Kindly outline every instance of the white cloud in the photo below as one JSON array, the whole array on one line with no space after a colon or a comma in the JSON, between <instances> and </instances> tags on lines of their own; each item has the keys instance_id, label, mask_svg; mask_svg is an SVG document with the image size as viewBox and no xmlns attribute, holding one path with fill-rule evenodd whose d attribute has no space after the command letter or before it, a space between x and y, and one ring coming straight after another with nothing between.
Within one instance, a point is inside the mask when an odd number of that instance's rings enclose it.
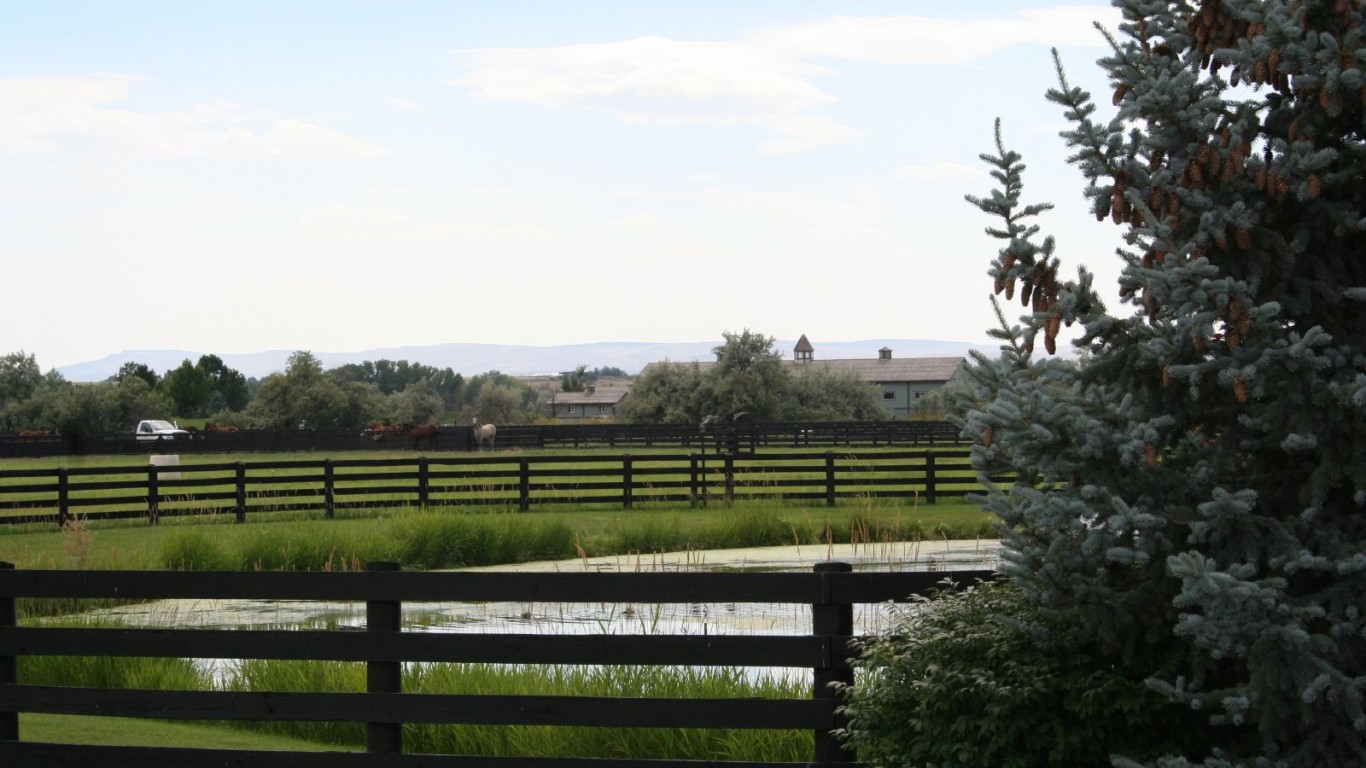
<instances>
[{"instance_id":1,"label":"white cloud","mask_svg":"<svg viewBox=\"0 0 1366 768\"><path fill-rule=\"evenodd\" d=\"M759 148L760 153L768 155L797 153L816 148L824 144L840 143L854 140L863 137L863 132L856 128L838 123L825 117L810 115L792 115L774 118L769 125L780 137L761 141Z\"/></svg>"},{"instance_id":2,"label":"white cloud","mask_svg":"<svg viewBox=\"0 0 1366 768\"><path fill-rule=\"evenodd\" d=\"M526 102L551 108L598 109L629 122L766 126L775 135L760 142L759 151L766 154L794 153L861 138L862 131L809 112L832 101L832 97L812 81L816 76L837 74L829 65L840 60L894 65L971 63L1018 43L1100 45L1103 41L1092 25L1094 19L1113 21L1116 12L1100 5L1026 9L1013 16L966 19L940 19L916 16L837 18L786 27L762 29L736 41L679 41L659 37L535 49L481 49L465 52L466 71L452 82L479 98Z\"/></svg>"},{"instance_id":3,"label":"white cloud","mask_svg":"<svg viewBox=\"0 0 1366 768\"><path fill-rule=\"evenodd\" d=\"M305 211L300 224L304 233L311 240L333 243L377 245L384 247L399 245L432 245L453 246L472 241L493 242L544 243L553 241L553 234L543 226L525 217L521 206L489 207L460 217L428 215L397 206L333 203L314 206Z\"/></svg>"},{"instance_id":4,"label":"white cloud","mask_svg":"<svg viewBox=\"0 0 1366 768\"><path fill-rule=\"evenodd\" d=\"M164 112L141 112L107 105L128 99L129 84L135 80L126 76L96 75L84 77L3 79L0 85L0 153L23 154L90 153L180 157L213 156L291 158L373 157L387 155L389 150L325 127L296 119L265 120L228 101L210 101Z\"/></svg>"},{"instance_id":5,"label":"white cloud","mask_svg":"<svg viewBox=\"0 0 1366 768\"><path fill-rule=\"evenodd\" d=\"M385 103L392 107L407 111L422 111L423 107L421 103L399 97L390 97L386 99Z\"/></svg>"},{"instance_id":6,"label":"white cloud","mask_svg":"<svg viewBox=\"0 0 1366 768\"><path fill-rule=\"evenodd\" d=\"M896 179L920 181L947 181L983 178L985 174L981 169L963 164L939 162L931 165L912 165L903 167L896 172Z\"/></svg>"},{"instance_id":7,"label":"white cloud","mask_svg":"<svg viewBox=\"0 0 1366 768\"><path fill-rule=\"evenodd\" d=\"M483 98L528 102L556 108L583 107L603 109L627 120L725 123L752 120L767 114L790 114L831 101L830 97L803 77L818 69L761 47L714 42L692 42L646 37L621 42L540 49L487 49L468 52L469 72L452 82Z\"/></svg>"},{"instance_id":8,"label":"white cloud","mask_svg":"<svg viewBox=\"0 0 1366 768\"><path fill-rule=\"evenodd\" d=\"M0 78L0 116L8 117L15 114L73 103L90 104L99 104L122 100L127 96L129 84L138 79L131 76L116 74L96 74L87 76L14 78Z\"/></svg>"},{"instance_id":9,"label":"white cloud","mask_svg":"<svg viewBox=\"0 0 1366 768\"><path fill-rule=\"evenodd\" d=\"M659 217L653 214L637 214L632 216L605 222L602 227L612 230L650 230L659 228L661 224Z\"/></svg>"}]
</instances>

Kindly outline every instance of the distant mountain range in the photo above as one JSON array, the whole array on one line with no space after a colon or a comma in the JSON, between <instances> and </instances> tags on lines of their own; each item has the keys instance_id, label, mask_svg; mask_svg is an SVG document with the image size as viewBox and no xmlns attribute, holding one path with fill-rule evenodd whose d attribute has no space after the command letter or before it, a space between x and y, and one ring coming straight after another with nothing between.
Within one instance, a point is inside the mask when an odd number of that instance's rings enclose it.
<instances>
[{"instance_id":1,"label":"distant mountain range","mask_svg":"<svg viewBox=\"0 0 1366 768\"><path fill-rule=\"evenodd\" d=\"M326 368L381 359L409 361L443 369L448 367L467 377L494 370L514 376L557 374L585 364L588 368L615 367L634 375L650 363L666 360L677 362L713 360L713 350L721 340L692 342L605 342L550 346L456 343L372 349L353 352L313 352ZM993 345L933 340L873 339L841 342L813 342L816 359L876 358L881 347L891 348L894 357L925 357L964 356L973 348L993 355L998 349ZM96 360L56 368L69 381L102 381L114 375L126 361L143 363L161 374L177 367L186 359L195 362L206 352L182 350L127 350ZM293 350L272 350L245 354L217 354L227 366L250 378L262 378L283 370ZM774 347L790 360L796 340L777 340Z\"/></svg>"}]
</instances>

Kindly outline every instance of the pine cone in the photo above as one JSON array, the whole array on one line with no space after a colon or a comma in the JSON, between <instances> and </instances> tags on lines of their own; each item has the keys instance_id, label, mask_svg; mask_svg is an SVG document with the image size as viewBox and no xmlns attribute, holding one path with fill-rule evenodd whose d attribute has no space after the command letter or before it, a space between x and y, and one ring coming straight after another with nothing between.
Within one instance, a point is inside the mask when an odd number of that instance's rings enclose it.
<instances>
[{"instance_id":1,"label":"pine cone","mask_svg":"<svg viewBox=\"0 0 1366 768\"><path fill-rule=\"evenodd\" d=\"M1169 363L1164 365L1162 371L1162 387L1166 388L1170 387L1172 381L1171 366Z\"/></svg>"},{"instance_id":2,"label":"pine cone","mask_svg":"<svg viewBox=\"0 0 1366 768\"><path fill-rule=\"evenodd\" d=\"M1308 195L1310 199L1315 199L1321 194L1321 183L1319 177L1314 174L1310 174L1306 181Z\"/></svg>"},{"instance_id":3,"label":"pine cone","mask_svg":"<svg viewBox=\"0 0 1366 768\"><path fill-rule=\"evenodd\" d=\"M1154 469L1157 465L1157 454L1155 446L1151 444L1147 444L1144 449L1145 455L1145 463L1148 469Z\"/></svg>"},{"instance_id":4,"label":"pine cone","mask_svg":"<svg viewBox=\"0 0 1366 768\"><path fill-rule=\"evenodd\" d=\"M983 446L989 448L992 446L993 438L993 427L989 425L984 429L983 436Z\"/></svg>"},{"instance_id":5,"label":"pine cone","mask_svg":"<svg viewBox=\"0 0 1366 768\"><path fill-rule=\"evenodd\" d=\"M1248 400L1248 394L1245 381L1241 376L1235 379L1233 388L1236 401L1240 403L1246 403Z\"/></svg>"}]
</instances>

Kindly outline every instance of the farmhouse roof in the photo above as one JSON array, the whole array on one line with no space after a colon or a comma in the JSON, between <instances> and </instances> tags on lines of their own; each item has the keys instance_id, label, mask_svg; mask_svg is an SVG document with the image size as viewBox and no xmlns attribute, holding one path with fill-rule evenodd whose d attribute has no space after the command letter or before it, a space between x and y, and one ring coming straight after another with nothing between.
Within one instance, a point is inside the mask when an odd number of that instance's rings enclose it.
<instances>
[{"instance_id":1,"label":"farmhouse roof","mask_svg":"<svg viewBox=\"0 0 1366 768\"><path fill-rule=\"evenodd\" d=\"M872 359L815 359L801 367L815 366L837 371L853 371L866 381L875 382L946 382L951 380L965 360L960 357L930 357L893 359L889 357Z\"/></svg>"},{"instance_id":2,"label":"farmhouse roof","mask_svg":"<svg viewBox=\"0 0 1366 768\"><path fill-rule=\"evenodd\" d=\"M823 368L836 371L853 371L866 381L873 383L937 382L942 383L951 380L965 360L961 357L927 357L895 359L889 357L883 358L831 359L815 359L801 362L783 359L783 363L794 376L812 368ZM686 366L695 365L704 372L717 364L713 361L681 362L664 361L647 365L646 370L655 365Z\"/></svg>"},{"instance_id":3,"label":"farmhouse roof","mask_svg":"<svg viewBox=\"0 0 1366 768\"><path fill-rule=\"evenodd\" d=\"M629 382L618 385L608 385L588 386L585 390L577 392L557 392L554 396L554 403L558 405L616 405L630 392Z\"/></svg>"}]
</instances>

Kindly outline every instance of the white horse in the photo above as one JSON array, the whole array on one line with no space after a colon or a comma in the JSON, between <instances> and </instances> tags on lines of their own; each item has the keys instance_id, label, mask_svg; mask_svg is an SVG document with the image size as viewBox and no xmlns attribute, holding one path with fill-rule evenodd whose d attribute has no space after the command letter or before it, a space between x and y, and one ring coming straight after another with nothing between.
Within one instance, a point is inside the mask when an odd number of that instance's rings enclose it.
<instances>
[{"instance_id":1,"label":"white horse","mask_svg":"<svg viewBox=\"0 0 1366 768\"><path fill-rule=\"evenodd\" d=\"M481 424L477 417L472 420L473 424L473 434L481 452L486 441L492 450L495 446L495 439L497 430L495 425L491 424Z\"/></svg>"}]
</instances>

